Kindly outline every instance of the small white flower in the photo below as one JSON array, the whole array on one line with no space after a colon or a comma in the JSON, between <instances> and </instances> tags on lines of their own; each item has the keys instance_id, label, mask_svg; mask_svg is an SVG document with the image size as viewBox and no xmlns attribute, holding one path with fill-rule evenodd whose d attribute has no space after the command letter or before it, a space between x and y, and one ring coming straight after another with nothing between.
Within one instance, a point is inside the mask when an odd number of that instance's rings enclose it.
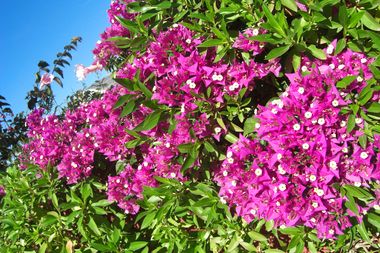
<instances>
[{"instance_id":1,"label":"small white flower","mask_svg":"<svg viewBox=\"0 0 380 253\"><path fill-rule=\"evenodd\" d=\"M120 179L117 179L116 182L117 183L119 184L121 182Z\"/></svg>"},{"instance_id":2,"label":"small white flower","mask_svg":"<svg viewBox=\"0 0 380 253\"><path fill-rule=\"evenodd\" d=\"M282 156L282 154L278 153L277 156L277 160L281 160Z\"/></svg>"},{"instance_id":3,"label":"small white flower","mask_svg":"<svg viewBox=\"0 0 380 253\"><path fill-rule=\"evenodd\" d=\"M274 114L277 114L278 110L276 108L272 108L271 112Z\"/></svg>"},{"instance_id":4,"label":"small white flower","mask_svg":"<svg viewBox=\"0 0 380 253\"><path fill-rule=\"evenodd\" d=\"M77 168L79 166L74 162L72 162L71 165L72 168Z\"/></svg>"},{"instance_id":5,"label":"small white flower","mask_svg":"<svg viewBox=\"0 0 380 253\"><path fill-rule=\"evenodd\" d=\"M363 119L361 118L356 118L355 121L356 124L361 124L363 121Z\"/></svg>"},{"instance_id":6,"label":"small white flower","mask_svg":"<svg viewBox=\"0 0 380 253\"><path fill-rule=\"evenodd\" d=\"M360 76L358 76L356 80L358 81L356 82L362 82L363 80L364 79Z\"/></svg>"},{"instance_id":7,"label":"small white flower","mask_svg":"<svg viewBox=\"0 0 380 253\"><path fill-rule=\"evenodd\" d=\"M336 232L332 229L331 229L328 231L330 235L332 235Z\"/></svg>"},{"instance_id":8,"label":"small white flower","mask_svg":"<svg viewBox=\"0 0 380 253\"><path fill-rule=\"evenodd\" d=\"M190 44L192 42L191 39L187 39L186 42L188 44Z\"/></svg>"},{"instance_id":9,"label":"small white flower","mask_svg":"<svg viewBox=\"0 0 380 253\"><path fill-rule=\"evenodd\" d=\"M165 142L165 147L170 148L171 145L168 141L166 144Z\"/></svg>"},{"instance_id":10,"label":"small white flower","mask_svg":"<svg viewBox=\"0 0 380 253\"><path fill-rule=\"evenodd\" d=\"M173 73L174 76L177 76L178 75L178 71L176 69Z\"/></svg>"},{"instance_id":11,"label":"small white flower","mask_svg":"<svg viewBox=\"0 0 380 253\"><path fill-rule=\"evenodd\" d=\"M228 163L232 164L234 161L234 159L232 158L228 158L227 161Z\"/></svg>"},{"instance_id":12,"label":"small white flower","mask_svg":"<svg viewBox=\"0 0 380 253\"><path fill-rule=\"evenodd\" d=\"M344 64L340 64L338 67L339 70L341 70L346 66Z\"/></svg>"},{"instance_id":13,"label":"small white flower","mask_svg":"<svg viewBox=\"0 0 380 253\"><path fill-rule=\"evenodd\" d=\"M339 101L337 100L333 100L332 103L333 106L335 107L339 106Z\"/></svg>"},{"instance_id":14,"label":"small white flower","mask_svg":"<svg viewBox=\"0 0 380 253\"><path fill-rule=\"evenodd\" d=\"M312 202L312 206L315 208L317 208L319 206L317 202Z\"/></svg>"},{"instance_id":15,"label":"small white flower","mask_svg":"<svg viewBox=\"0 0 380 253\"><path fill-rule=\"evenodd\" d=\"M215 73L212 75L212 79L213 81L217 81L218 79L218 74Z\"/></svg>"},{"instance_id":16,"label":"small white flower","mask_svg":"<svg viewBox=\"0 0 380 253\"><path fill-rule=\"evenodd\" d=\"M335 66L332 62L329 66L331 69L335 69Z\"/></svg>"},{"instance_id":17,"label":"small white flower","mask_svg":"<svg viewBox=\"0 0 380 253\"><path fill-rule=\"evenodd\" d=\"M251 208L250 212L253 216L254 215L256 214L256 210L252 209Z\"/></svg>"},{"instance_id":18,"label":"small white flower","mask_svg":"<svg viewBox=\"0 0 380 253\"><path fill-rule=\"evenodd\" d=\"M329 168L332 168L330 169L336 170L337 168L337 163L334 161L330 161L329 164Z\"/></svg>"},{"instance_id":19,"label":"small white flower","mask_svg":"<svg viewBox=\"0 0 380 253\"><path fill-rule=\"evenodd\" d=\"M302 143L302 147L304 150L308 150L309 148L309 144L308 143L304 143L303 145Z\"/></svg>"},{"instance_id":20,"label":"small white flower","mask_svg":"<svg viewBox=\"0 0 380 253\"><path fill-rule=\"evenodd\" d=\"M222 81L223 80L223 76L219 74L217 77L218 82L219 81Z\"/></svg>"},{"instance_id":21,"label":"small white flower","mask_svg":"<svg viewBox=\"0 0 380 253\"><path fill-rule=\"evenodd\" d=\"M240 87L239 83L235 82L234 81L233 86L235 89L236 89Z\"/></svg>"},{"instance_id":22,"label":"small white flower","mask_svg":"<svg viewBox=\"0 0 380 253\"><path fill-rule=\"evenodd\" d=\"M97 113L93 113L93 117L97 117Z\"/></svg>"},{"instance_id":23,"label":"small white flower","mask_svg":"<svg viewBox=\"0 0 380 253\"><path fill-rule=\"evenodd\" d=\"M303 94L305 90L304 89L303 87L299 87L298 89L298 93Z\"/></svg>"},{"instance_id":24,"label":"small white flower","mask_svg":"<svg viewBox=\"0 0 380 253\"><path fill-rule=\"evenodd\" d=\"M187 85L189 85L194 82L190 79L189 78L186 82Z\"/></svg>"},{"instance_id":25,"label":"small white flower","mask_svg":"<svg viewBox=\"0 0 380 253\"><path fill-rule=\"evenodd\" d=\"M327 48L326 50L327 54L332 54L334 51L334 46L330 44Z\"/></svg>"},{"instance_id":26,"label":"small white flower","mask_svg":"<svg viewBox=\"0 0 380 253\"><path fill-rule=\"evenodd\" d=\"M344 153L348 153L348 151L347 147L346 147L342 149L343 154Z\"/></svg>"},{"instance_id":27,"label":"small white flower","mask_svg":"<svg viewBox=\"0 0 380 253\"><path fill-rule=\"evenodd\" d=\"M227 203L225 199L222 197L220 197L220 200L222 204L226 204Z\"/></svg>"},{"instance_id":28,"label":"small white flower","mask_svg":"<svg viewBox=\"0 0 380 253\"><path fill-rule=\"evenodd\" d=\"M127 189L128 188L128 184L124 184L124 188Z\"/></svg>"},{"instance_id":29,"label":"small white flower","mask_svg":"<svg viewBox=\"0 0 380 253\"><path fill-rule=\"evenodd\" d=\"M279 174L283 175L287 173L286 172L283 168L281 164L278 165L278 170Z\"/></svg>"},{"instance_id":30,"label":"small white flower","mask_svg":"<svg viewBox=\"0 0 380 253\"><path fill-rule=\"evenodd\" d=\"M174 27L172 28L176 28L180 25L176 24L171 25Z\"/></svg>"},{"instance_id":31,"label":"small white flower","mask_svg":"<svg viewBox=\"0 0 380 253\"><path fill-rule=\"evenodd\" d=\"M228 157L226 158L231 158L233 154L232 151L228 151L226 155Z\"/></svg>"},{"instance_id":32,"label":"small white flower","mask_svg":"<svg viewBox=\"0 0 380 253\"><path fill-rule=\"evenodd\" d=\"M231 185L235 187L237 184L237 183L234 179L232 182L231 180Z\"/></svg>"},{"instance_id":33,"label":"small white flower","mask_svg":"<svg viewBox=\"0 0 380 253\"><path fill-rule=\"evenodd\" d=\"M260 128L260 123L256 123L255 126L256 129Z\"/></svg>"},{"instance_id":34,"label":"small white flower","mask_svg":"<svg viewBox=\"0 0 380 253\"><path fill-rule=\"evenodd\" d=\"M194 89L196 86L197 85L193 82L189 84L189 87L192 89Z\"/></svg>"},{"instance_id":35,"label":"small white flower","mask_svg":"<svg viewBox=\"0 0 380 253\"><path fill-rule=\"evenodd\" d=\"M354 186L359 187L361 186L361 182L356 182L355 181Z\"/></svg>"},{"instance_id":36,"label":"small white flower","mask_svg":"<svg viewBox=\"0 0 380 253\"><path fill-rule=\"evenodd\" d=\"M320 196L320 197L324 195L324 191L323 190L318 188L314 188L314 192L319 196Z\"/></svg>"},{"instance_id":37,"label":"small white flower","mask_svg":"<svg viewBox=\"0 0 380 253\"><path fill-rule=\"evenodd\" d=\"M308 70L307 66L302 66L301 68L302 72L304 72L308 71Z\"/></svg>"},{"instance_id":38,"label":"small white flower","mask_svg":"<svg viewBox=\"0 0 380 253\"><path fill-rule=\"evenodd\" d=\"M314 182L316 180L316 176L314 175L310 175L309 179L310 179L311 182Z\"/></svg>"},{"instance_id":39,"label":"small white flower","mask_svg":"<svg viewBox=\"0 0 380 253\"><path fill-rule=\"evenodd\" d=\"M255 171L255 175L257 176L261 176L262 174L262 170L259 168L258 167Z\"/></svg>"},{"instance_id":40,"label":"small white flower","mask_svg":"<svg viewBox=\"0 0 380 253\"><path fill-rule=\"evenodd\" d=\"M306 112L305 112L304 116L306 117L304 118L310 119L312 117L312 113L308 111Z\"/></svg>"},{"instance_id":41,"label":"small white flower","mask_svg":"<svg viewBox=\"0 0 380 253\"><path fill-rule=\"evenodd\" d=\"M286 186L286 185L282 183L282 184L279 185L279 190L281 191L285 191L287 187Z\"/></svg>"},{"instance_id":42,"label":"small white flower","mask_svg":"<svg viewBox=\"0 0 380 253\"><path fill-rule=\"evenodd\" d=\"M230 91L234 91L235 89L234 85L230 85L229 88Z\"/></svg>"},{"instance_id":43,"label":"small white flower","mask_svg":"<svg viewBox=\"0 0 380 253\"><path fill-rule=\"evenodd\" d=\"M341 127L345 127L346 125L346 121L341 121L340 126Z\"/></svg>"},{"instance_id":44,"label":"small white flower","mask_svg":"<svg viewBox=\"0 0 380 253\"><path fill-rule=\"evenodd\" d=\"M362 62L363 64L367 62L367 59L366 58L362 58L361 60L361 64Z\"/></svg>"},{"instance_id":45,"label":"small white flower","mask_svg":"<svg viewBox=\"0 0 380 253\"><path fill-rule=\"evenodd\" d=\"M368 158L368 154L365 152L361 152L360 157L363 159L367 159Z\"/></svg>"},{"instance_id":46,"label":"small white flower","mask_svg":"<svg viewBox=\"0 0 380 253\"><path fill-rule=\"evenodd\" d=\"M325 123L325 119L323 118L319 118L318 121L319 126L320 125L324 125Z\"/></svg>"},{"instance_id":47,"label":"small white flower","mask_svg":"<svg viewBox=\"0 0 380 253\"><path fill-rule=\"evenodd\" d=\"M41 160L45 157L43 155L40 155L39 159Z\"/></svg>"},{"instance_id":48,"label":"small white flower","mask_svg":"<svg viewBox=\"0 0 380 253\"><path fill-rule=\"evenodd\" d=\"M228 175L228 172L227 171L223 171L223 176L227 177L226 176Z\"/></svg>"},{"instance_id":49,"label":"small white flower","mask_svg":"<svg viewBox=\"0 0 380 253\"><path fill-rule=\"evenodd\" d=\"M144 167L147 167L148 166L148 162L146 161L144 161L143 164Z\"/></svg>"},{"instance_id":50,"label":"small white flower","mask_svg":"<svg viewBox=\"0 0 380 253\"><path fill-rule=\"evenodd\" d=\"M301 127L299 127L301 126L297 123L293 125L293 129L296 131L299 131Z\"/></svg>"},{"instance_id":51,"label":"small white flower","mask_svg":"<svg viewBox=\"0 0 380 253\"><path fill-rule=\"evenodd\" d=\"M214 130L217 135L219 133L223 130L219 127L215 127Z\"/></svg>"},{"instance_id":52,"label":"small white flower","mask_svg":"<svg viewBox=\"0 0 380 253\"><path fill-rule=\"evenodd\" d=\"M176 177L176 173L172 172L171 174L170 172L170 175L173 179L174 178Z\"/></svg>"},{"instance_id":53,"label":"small white flower","mask_svg":"<svg viewBox=\"0 0 380 253\"><path fill-rule=\"evenodd\" d=\"M380 206L376 204L377 205L375 205L372 207L376 210L380 210Z\"/></svg>"},{"instance_id":54,"label":"small white flower","mask_svg":"<svg viewBox=\"0 0 380 253\"><path fill-rule=\"evenodd\" d=\"M316 219L314 217L309 220L314 223L316 222Z\"/></svg>"},{"instance_id":55,"label":"small white flower","mask_svg":"<svg viewBox=\"0 0 380 253\"><path fill-rule=\"evenodd\" d=\"M256 28L252 30L252 34L253 36L257 36L259 34L259 30Z\"/></svg>"}]
</instances>

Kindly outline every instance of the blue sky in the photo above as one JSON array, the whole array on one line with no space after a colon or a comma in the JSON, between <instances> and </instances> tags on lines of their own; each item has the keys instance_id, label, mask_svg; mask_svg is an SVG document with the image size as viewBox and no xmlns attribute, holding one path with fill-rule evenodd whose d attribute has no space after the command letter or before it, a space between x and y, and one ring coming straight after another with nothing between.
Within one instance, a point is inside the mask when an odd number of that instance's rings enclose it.
<instances>
[{"instance_id":1,"label":"blue sky","mask_svg":"<svg viewBox=\"0 0 380 253\"><path fill-rule=\"evenodd\" d=\"M70 66L64 69L63 89L54 83L53 88L58 103L64 102L66 97L83 86L83 83L77 81L74 72L75 64L91 65L93 59L92 50L99 38L99 34L108 26L107 13L110 1L108 0L20 0L18 1L2 1L0 11L0 50L1 54L0 67L0 95L5 96L15 112L19 112L27 109L25 98L27 92L32 89L34 82L34 73L38 70L37 63L41 60L45 60L50 63L54 60L57 53L63 50L64 46L69 43L73 36L80 36L84 39L78 46L78 50L73 52L73 59ZM86 84L90 84L97 78L94 73L86 80Z\"/></svg>"}]
</instances>

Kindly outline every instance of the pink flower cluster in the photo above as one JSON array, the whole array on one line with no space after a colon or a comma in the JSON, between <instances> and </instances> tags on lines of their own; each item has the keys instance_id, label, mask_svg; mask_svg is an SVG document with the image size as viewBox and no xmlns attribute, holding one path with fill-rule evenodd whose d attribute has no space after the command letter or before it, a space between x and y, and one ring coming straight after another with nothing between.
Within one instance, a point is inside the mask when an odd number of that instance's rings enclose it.
<instances>
[{"instance_id":1,"label":"pink flower cluster","mask_svg":"<svg viewBox=\"0 0 380 253\"><path fill-rule=\"evenodd\" d=\"M95 49L93 51L95 58L94 64L100 64L104 67L107 65L109 60L113 57L119 55L122 51L116 46L114 42L108 40L109 38L121 36L122 37L128 37L130 34L128 30L124 27L117 21L116 17L120 17L129 20L133 19L135 16L135 14L128 13L126 9L126 5L131 2L134 2L131 0L113 0L108 11L108 16L111 26L106 28L106 30L101 35L101 40L97 42Z\"/></svg>"},{"instance_id":2,"label":"pink flower cluster","mask_svg":"<svg viewBox=\"0 0 380 253\"><path fill-rule=\"evenodd\" d=\"M351 225L348 216L354 216L360 221L368 207L359 208L359 213L355 214L350 210L345 210L346 197L342 196L337 188L347 184L359 187L369 188L371 182L380 180L380 153L374 151L379 149L379 141L369 142L363 148L359 143L359 138L363 133L364 120L360 117L355 119L356 127L351 133L347 132L348 114L341 114L341 109L354 102L355 97L366 85L366 80L372 77L367 65L371 61L362 54L348 51L333 57L334 45L327 47L328 60L322 61L313 61L303 58L301 72L287 75L291 83L280 98L271 101L267 107L261 107L256 117L260 121L256 125L257 139L252 140L241 136L239 141L228 148L227 156L215 178L221 187L220 194L223 200L235 207L237 214L244 217L249 222L256 218L262 218L275 221L276 226L287 226L304 225L317 229L319 237L332 238ZM335 84L346 76L357 76L355 80L345 89L338 90ZM378 93L371 99L378 100Z\"/></svg>"},{"instance_id":3,"label":"pink flower cluster","mask_svg":"<svg viewBox=\"0 0 380 253\"><path fill-rule=\"evenodd\" d=\"M166 31L160 33L155 41L148 45L146 52L139 57L135 58L134 63L126 65L118 71L117 76L120 78L131 78L140 70L142 80L145 80L149 75L154 74L157 78L152 88L153 92L153 99L159 100L159 103L171 106L182 106L182 108L196 108L195 101L201 99L196 95L206 94L208 89L210 89L209 96L203 100L211 103L224 102L224 94L235 95L244 87L252 89L254 86L254 79L266 77L269 73L279 74L280 67L277 61L271 61L267 63L258 63L252 60L248 63L235 61L230 64L220 62L216 63L213 62L217 53L213 50L209 50L204 54L200 53L197 46L203 42L203 38L196 38L196 34L185 27L181 25L175 24ZM243 39L239 39L237 45L238 48L245 43Z\"/></svg>"},{"instance_id":4,"label":"pink flower cluster","mask_svg":"<svg viewBox=\"0 0 380 253\"><path fill-rule=\"evenodd\" d=\"M233 45L233 47L241 50L245 52L252 52L253 56L257 55L263 52L265 48L265 43L252 40L249 39L249 37L252 37L264 34L267 32L264 29L260 28L249 28L243 33L239 33L238 37Z\"/></svg>"}]
</instances>

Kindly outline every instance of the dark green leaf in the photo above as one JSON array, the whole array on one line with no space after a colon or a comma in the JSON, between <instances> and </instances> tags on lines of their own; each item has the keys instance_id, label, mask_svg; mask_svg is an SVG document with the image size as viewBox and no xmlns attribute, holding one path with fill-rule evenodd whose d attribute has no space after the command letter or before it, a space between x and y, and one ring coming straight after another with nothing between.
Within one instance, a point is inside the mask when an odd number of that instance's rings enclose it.
<instances>
[{"instance_id":1,"label":"dark green leaf","mask_svg":"<svg viewBox=\"0 0 380 253\"><path fill-rule=\"evenodd\" d=\"M289 50L290 46L291 45L288 45L284 46L272 49L266 56L265 59L268 60L279 57L280 56L284 54Z\"/></svg>"}]
</instances>

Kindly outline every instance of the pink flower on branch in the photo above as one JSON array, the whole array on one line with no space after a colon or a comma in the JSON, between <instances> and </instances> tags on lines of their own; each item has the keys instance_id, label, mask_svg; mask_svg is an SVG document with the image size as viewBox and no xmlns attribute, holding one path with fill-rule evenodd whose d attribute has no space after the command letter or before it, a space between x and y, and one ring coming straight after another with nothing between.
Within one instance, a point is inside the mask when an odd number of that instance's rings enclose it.
<instances>
[{"instance_id":1,"label":"pink flower on branch","mask_svg":"<svg viewBox=\"0 0 380 253\"><path fill-rule=\"evenodd\" d=\"M49 73L44 73L46 74L42 75L40 83L40 89L41 89L47 85L51 84L55 77L54 75Z\"/></svg>"}]
</instances>

